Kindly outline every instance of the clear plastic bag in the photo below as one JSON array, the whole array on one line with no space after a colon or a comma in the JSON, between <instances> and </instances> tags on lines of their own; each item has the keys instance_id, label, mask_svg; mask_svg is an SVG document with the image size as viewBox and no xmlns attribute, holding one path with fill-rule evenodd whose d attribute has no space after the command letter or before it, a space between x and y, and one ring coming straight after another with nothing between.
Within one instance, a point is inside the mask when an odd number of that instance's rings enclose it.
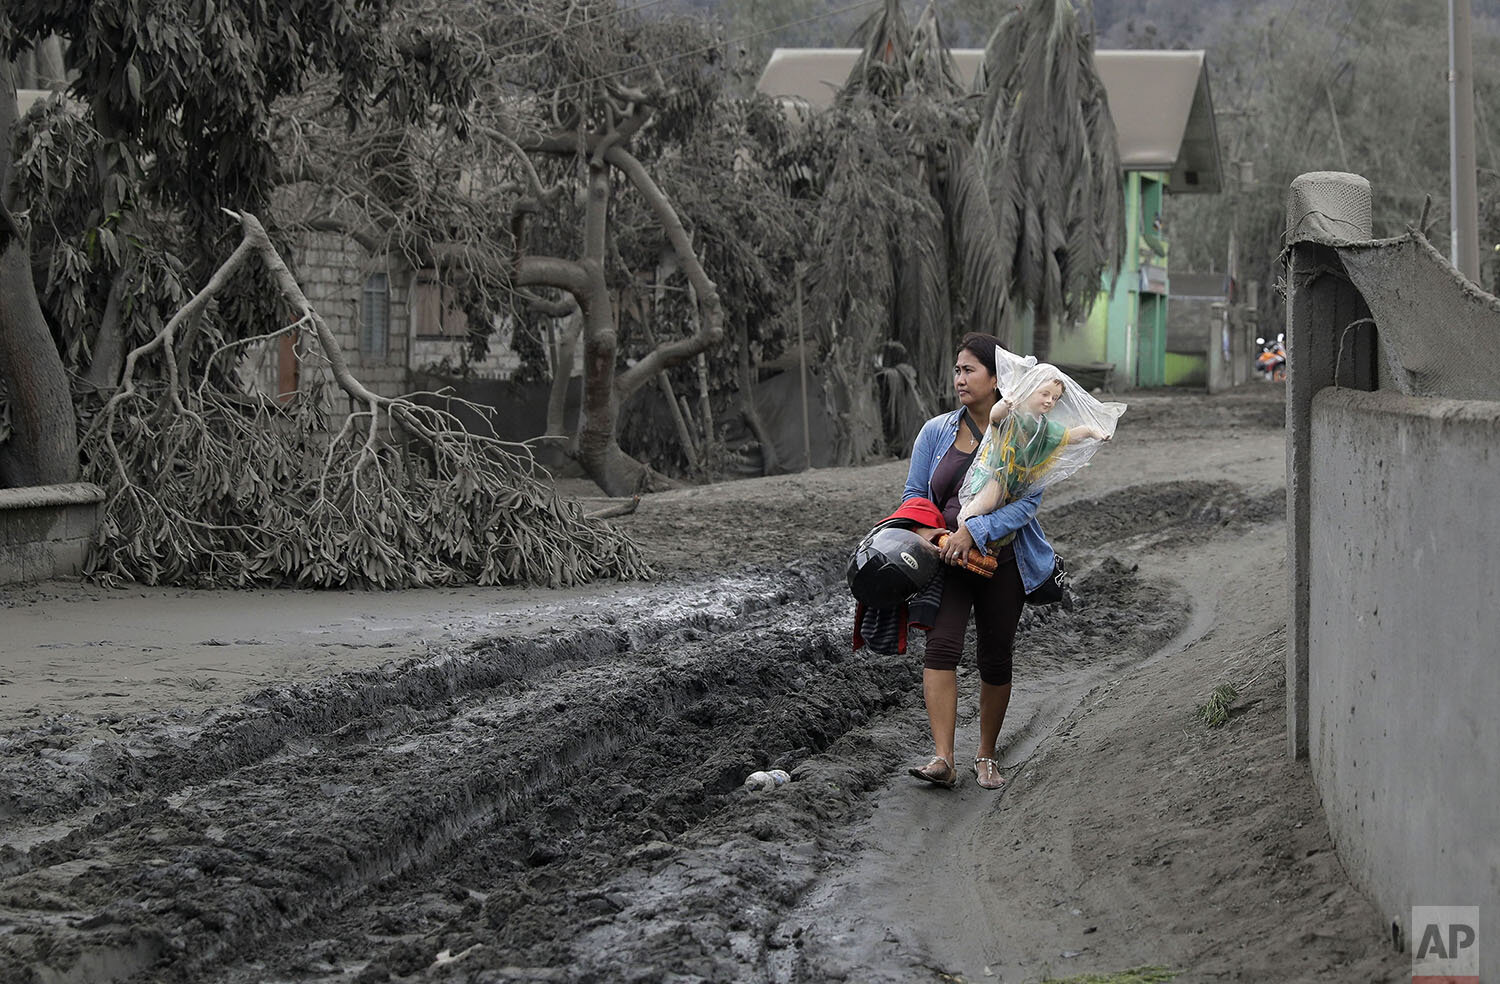
<instances>
[{"instance_id":1,"label":"clear plastic bag","mask_svg":"<svg viewBox=\"0 0 1500 984\"><path fill-rule=\"evenodd\" d=\"M984 514L1064 479L1086 465L1103 443L1111 439L1126 404L1101 402L1055 366L1013 356L1003 359L997 350L997 369L1000 373L1002 398L991 414L991 424L960 489L961 518Z\"/></svg>"}]
</instances>

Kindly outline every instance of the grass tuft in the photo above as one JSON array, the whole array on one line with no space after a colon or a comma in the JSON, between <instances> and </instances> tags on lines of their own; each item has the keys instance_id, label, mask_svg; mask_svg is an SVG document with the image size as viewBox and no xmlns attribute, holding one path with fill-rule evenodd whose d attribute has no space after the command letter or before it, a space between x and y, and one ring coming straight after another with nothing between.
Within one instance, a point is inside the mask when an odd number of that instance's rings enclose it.
<instances>
[{"instance_id":1,"label":"grass tuft","mask_svg":"<svg viewBox=\"0 0 1500 984\"><path fill-rule=\"evenodd\" d=\"M1210 728L1220 727L1228 721L1230 708L1239 695L1233 685L1226 683L1215 687L1207 701L1198 708L1198 716Z\"/></svg>"},{"instance_id":2,"label":"grass tuft","mask_svg":"<svg viewBox=\"0 0 1500 984\"><path fill-rule=\"evenodd\" d=\"M1163 984L1177 977L1179 972L1160 967L1141 967L1110 974L1086 974L1060 979L1049 978L1041 984Z\"/></svg>"}]
</instances>

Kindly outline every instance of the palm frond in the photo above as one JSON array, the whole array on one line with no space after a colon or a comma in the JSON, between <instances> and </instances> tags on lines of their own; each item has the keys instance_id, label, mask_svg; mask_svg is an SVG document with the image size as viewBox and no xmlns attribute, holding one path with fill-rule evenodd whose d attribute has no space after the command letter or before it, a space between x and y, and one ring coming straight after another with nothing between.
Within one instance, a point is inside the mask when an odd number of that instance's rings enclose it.
<instances>
[{"instance_id":1,"label":"palm frond","mask_svg":"<svg viewBox=\"0 0 1500 984\"><path fill-rule=\"evenodd\" d=\"M945 239L945 220L942 212L929 197L926 207L915 209L894 237L897 278L903 288L895 308L892 334L908 352L921 382L933 388L944 379L955 339L952 299L949 289L948 249Z\"/></svg>"},{"instance_id":2,"label":"palm frond","mask_svg":"<svg viewBox=\"0 0 1500 984\"><path fill-rule=\"evenodd\" d=\"M962 95L963 87L957 67L942 31L936 0L929 0L912 31L908 57L908 75L910 84L930 96L941 98L953 98Z\"/></svg>"},{"instance_id":3,"label":"palm frond","mask_svg":"<svg viewBox=\"0 0 1500 984\"><path fill-rule=\"evenodd\" d=\"M951 241L971 329L1001 337L1010 282L1008 274L1013 264L1015 240L1001 236L1001 226L991 200L977 152L972 146L955 142L948 147L944 208L950 229Z\"/></svg>"},{"instance_id":4,"label":"palm frond","mask_svg":"<svg viewBox=\"0 0 1500 984\"><path fill-rule=\"evenodd\" d=\"M911 27L899 0L887 0L857 29L855 37L861 39L861 51L840 93L839 100L846 103L861 95L868 95L888 105L899 99L910 78Z\"/></svg>"},{"instance_id":5,"label":"palm frond","mask_svg":"<svg viewBox=\"0 0 1500 984\"><path fill-rule=\"evenodd\" d=\"M1103 273L1118 271L1121 253L1123 205L1116 135L1103 88L1093 65L1092 6L1082 0L1028 0L1002 17L988 41L981 80L984 87L975 150L985 171L999 237L1015 244L1008 272L1010 302L1035 313L1035 353L1042 358L1050 346L1051 323L1080 321L1096 297Z\"/></svg>"}]
</instances>

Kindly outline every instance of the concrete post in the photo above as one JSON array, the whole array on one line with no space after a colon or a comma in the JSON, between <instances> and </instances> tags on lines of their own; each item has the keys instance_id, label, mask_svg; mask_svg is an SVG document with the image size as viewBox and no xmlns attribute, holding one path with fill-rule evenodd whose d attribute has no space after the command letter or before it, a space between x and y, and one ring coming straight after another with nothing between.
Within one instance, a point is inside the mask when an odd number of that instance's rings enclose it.
<instances>
[{"instance_id":1,"label":"concrete post","mask_svg":"<svg viewBox=\"0 0 1500 984\"><path fill-rule=\"evenodd\" d=\"M1210 305L1211 314L1208 319L1206 373L1207 392L1212 395L1232 388L1235 383L1233 372L1233 346L1225 344L1230 328L1229 305L1225 302L1214 302Z\"/></svg>"},{"instance_id":2,"label":"concrete post","mask_svg":"<svg viewBox=\"0 0 1500 984\"><path fill-rule=\"evenodd\" d=\"M1452 247L1451 262L1471 282L1479 283L1479 274L1477 182L1474 120L1475 111L1472 64L1471 13L1469 0L1449 0L1449 33L1450 55L1449 85L1450 101L1450 176Z\"/></svg>"},{"instance_id":3,"label":"concrete post","mask_svg":"<svg viewBox=\"0 0 1500 984\"><path fill-rule=\"evenodd\" d=\"M1287 198L1287 235L1288 248L1286 345L1287 353L1287 480L1288 566L1290 597L1286 658L1288 753L1294 760L1309 755L1309 526L1312 455L1311 440L1311 404L1316 393L1332 384L1374 389L1373 330L1347 329L1350 324L1370 316L1363 299L1349 281L1333 244L1371 239L1371 196L1368 182L1361 176L1338 172L1312 172L1293 180Z\"/></svg>"},{"instance_id":4,"label":"concrete post","mask_svg":"<svg viewBox=\"0 0 1500 984\"><path fill-rule=\"evenodd\" d=\"M1252 377L1259 348L1255 340L1261 333L1258 304L1260 284L1255 280L1249 280L1246 285L1241 334L1237 341L1236 357L1241 362L1236 373L1236 382L1245 383Z\"/></svg>"}]
</instances>

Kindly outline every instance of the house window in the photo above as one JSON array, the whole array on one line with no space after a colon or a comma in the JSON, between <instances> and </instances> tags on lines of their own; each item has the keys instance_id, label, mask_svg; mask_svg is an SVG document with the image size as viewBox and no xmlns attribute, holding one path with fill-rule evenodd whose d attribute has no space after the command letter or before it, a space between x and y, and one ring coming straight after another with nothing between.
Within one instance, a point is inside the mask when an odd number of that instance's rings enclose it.
<instances>
[{"instance_id":1,"label":"house window","mask_svg":"<svg viewBox=\"0 0 1500 984\"><path fill-rule=\"evenodd\" d=\"M371 274L365 282L362 293L360 327L360 351L363 356L383 360L388 352L390 309L389 277L384 273Z\"/></svg>"}]
</instances>

